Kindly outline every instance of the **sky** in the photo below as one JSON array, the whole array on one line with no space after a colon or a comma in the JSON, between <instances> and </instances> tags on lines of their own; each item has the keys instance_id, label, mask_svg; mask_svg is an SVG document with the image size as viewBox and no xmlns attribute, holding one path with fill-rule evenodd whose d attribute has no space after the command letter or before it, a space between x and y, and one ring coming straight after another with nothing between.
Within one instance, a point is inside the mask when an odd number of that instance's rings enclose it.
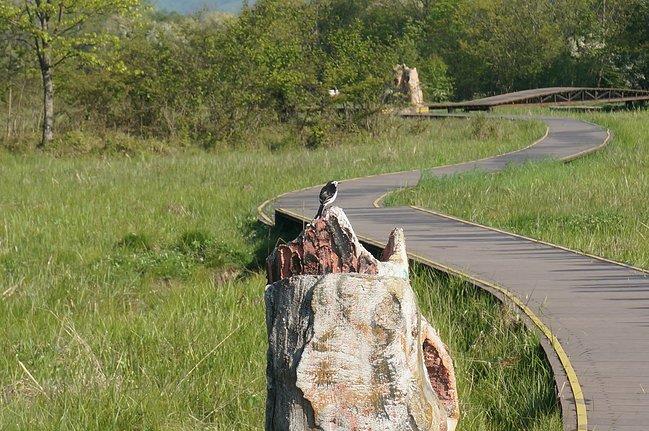
<instances>
[{"instance_id":1,"label":"sky","mask_svg":"<svg viewBox=\"0 0 649 431\"><path fill-rule=\"evenodd\" d=\"M230 12L238 12L241 6L242 2L241 0L152 0L159 8L170 11L174 11L182 13L188 13L193 12L204 7L215 10Z\"/></svg>"}]
</instances>

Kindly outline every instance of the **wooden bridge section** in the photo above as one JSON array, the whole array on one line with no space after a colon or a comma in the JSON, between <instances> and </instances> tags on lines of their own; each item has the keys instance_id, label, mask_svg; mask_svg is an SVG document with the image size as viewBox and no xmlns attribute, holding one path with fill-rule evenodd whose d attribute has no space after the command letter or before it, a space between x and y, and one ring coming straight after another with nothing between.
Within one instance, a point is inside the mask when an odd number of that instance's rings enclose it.
<instances>
[{"instance_id":1,"label":"wooden bridge section","mask_svg":"<svg viewBox=\"0 0 649 431\"><path fill-rule=\"evenodd\" d=\"M641 90L606 88L560 87L549 87L515 92L463 102L434 103L428 105L429 109L445 109L451 112L455 110L474 111L486 111L498 106L511 105L532 104L536 105L551 104L600 103L614 103L643 104L649 102L649 91Z\"/></svg>"}]
</instances>

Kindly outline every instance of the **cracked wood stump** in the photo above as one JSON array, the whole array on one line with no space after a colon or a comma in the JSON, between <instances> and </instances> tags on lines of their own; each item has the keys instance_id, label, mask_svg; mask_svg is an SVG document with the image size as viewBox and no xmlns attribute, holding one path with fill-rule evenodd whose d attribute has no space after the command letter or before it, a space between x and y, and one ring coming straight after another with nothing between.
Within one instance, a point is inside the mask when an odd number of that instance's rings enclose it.
<instances>
[{"instance_id":1,"label":"cracked wood stump","mask_svg":"<svg viewBox=\"0 0 649 431\"><path fill-rule=\"evenodd\" d=\"M342 209L333 207L303 231L295 241L278 247L269 257L267 263L269 284L265 294L268 340L266 430L408 430L453 431L460 416L452 360L437 333L419 312L408 278L408 264L402 229L394 229L379 262L359 242Z\"/></svg>"},{"instance_id":2,"label":"cracked wood stump","mask_svg":"<svg viewBox=\"0 0 649 431\"><path fill-rule=\"evenodd\" d=\"M408 68L405 64L401 64L394 67L395 78L394 79L394 83L397 90L408 97L411 106L418 110L425 107L423 96L423 93L419 79L417 68Z\"/></svg>"}]
</instances>

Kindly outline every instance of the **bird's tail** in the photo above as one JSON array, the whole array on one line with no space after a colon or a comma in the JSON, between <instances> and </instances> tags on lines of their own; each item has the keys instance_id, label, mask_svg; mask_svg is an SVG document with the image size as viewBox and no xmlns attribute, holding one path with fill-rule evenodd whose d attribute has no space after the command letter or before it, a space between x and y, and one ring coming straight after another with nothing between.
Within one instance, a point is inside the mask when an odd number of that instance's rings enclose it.
<instances>
[{"instance_id":1,"label":"bird's tail","mask_svg":"<svg viewBox=\"0 0 649 431\"><path fill-rule=\"evenodd\" d=\"M320 204L319 210L318 211L314 219L317 219L321 217L324 209L324 204Z\"/></svg>"}]
</instances>

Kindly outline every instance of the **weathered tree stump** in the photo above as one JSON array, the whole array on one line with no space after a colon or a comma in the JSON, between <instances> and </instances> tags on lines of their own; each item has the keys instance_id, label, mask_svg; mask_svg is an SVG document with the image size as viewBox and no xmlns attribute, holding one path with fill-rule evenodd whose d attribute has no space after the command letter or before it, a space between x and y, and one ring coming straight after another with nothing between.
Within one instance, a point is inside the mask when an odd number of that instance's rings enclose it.
<instances>
[{"instance_id":1,"label":"weathered tree stump","mask_svg":"<svg viewBox=\"0 0 649 431\"><path fill-rule=\"evenodd\" d=\"M417 69L408 67L404 64L394 66L395 78L394 80L395 86L399 92L407 96L412 106L419 111L425 108L423 93L420 82Z\"/></svg>"},{"instance_id":2,"label":"weathered tree stump","mask_svg":"<svg viewBox=\"0 0 649 431\"><path fill-rule=\"evenodd\" d=\"M359 242L342 210L335 207L326 211L323 217L307 227L295 241L277 248L268 258L268 284L265 296L268 339L266 430L410 430L453 431L459 415L453 365L445 347L434 330L420 314L408 278L408 264L403 233L400 229L393 231L380 261L374 258Z\"/></svg>"}]
</instances>

